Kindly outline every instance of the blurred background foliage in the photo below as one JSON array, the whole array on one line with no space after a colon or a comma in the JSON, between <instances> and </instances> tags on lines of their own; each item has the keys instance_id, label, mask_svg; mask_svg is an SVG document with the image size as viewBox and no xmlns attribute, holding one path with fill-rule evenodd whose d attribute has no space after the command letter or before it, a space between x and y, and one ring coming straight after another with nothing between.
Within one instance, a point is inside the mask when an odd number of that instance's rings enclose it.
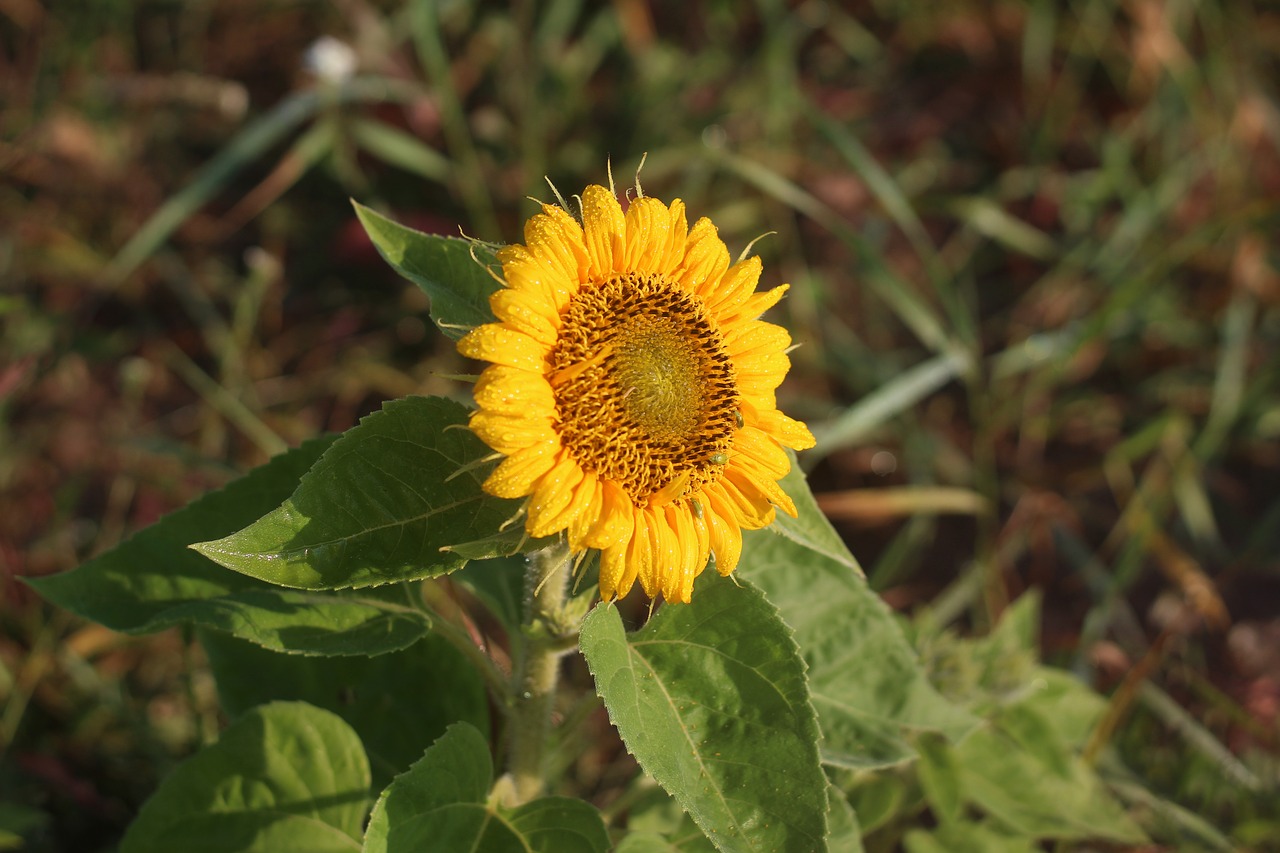
<instances>
[{"instance_id":1,"label":"blurred background foliage","mask_svg":"<svg viewBox=\"0 0 1280 853\"><path fill-rule=\"evenodd\" d=\"M1014 652L1068 668L1109 698L1082 754L1117 762L1108 780L1162 849L1221 845L1280 850L1280 546L1280 9L1265 3L1189 0L759 2L379 0L107 0L90 4L0 0L0 705L0 849L108 850L158 779L219 728L217 700L198 646L176 632L145 639L117 636L46 607L17 578L66 570L210 488L320 431L345 429L392 396L464 393L445 376L468 368L426 321L424 297L380 263L347 200L369 203L422 230L514 242L550 178L566 194L608 177L627 187L644 153L644 190L714 218L734 255L758 235L767 286L789 280L792 294L775 313L800 343L782 403L821 439L804 460L818 496L883 596L902 613L943 691L979 702L999 673L954 666L963 636L983 636L1025 590L1039 591L1043 617ZM870 849L894 849L925 806L875 822L880 782L849 781Z\"/></svg>"}]
</instances>

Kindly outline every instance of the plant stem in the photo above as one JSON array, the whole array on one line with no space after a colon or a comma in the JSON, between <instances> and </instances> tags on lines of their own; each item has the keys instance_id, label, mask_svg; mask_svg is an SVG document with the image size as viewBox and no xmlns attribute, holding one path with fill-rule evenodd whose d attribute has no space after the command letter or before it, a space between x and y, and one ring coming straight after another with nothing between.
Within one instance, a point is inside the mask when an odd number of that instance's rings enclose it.
<instances>
[{"instance_id":1,"label":"plant stem","mask_svg":"<svg viewBox=\"0 0 1280 853\"><path fill-rule=\"evenodd\" d=\"M526 614L522 634L524 649L518 678L514 683L515 693L511 702L509 766L516 804L527 802L541 794L543 787L544 752L549 738L560 659L567 649L563 641L565 617L564 610L568 587L570 552L562 537L552 545L529 554L525 579Z\"/></svg>"}]
</instances>

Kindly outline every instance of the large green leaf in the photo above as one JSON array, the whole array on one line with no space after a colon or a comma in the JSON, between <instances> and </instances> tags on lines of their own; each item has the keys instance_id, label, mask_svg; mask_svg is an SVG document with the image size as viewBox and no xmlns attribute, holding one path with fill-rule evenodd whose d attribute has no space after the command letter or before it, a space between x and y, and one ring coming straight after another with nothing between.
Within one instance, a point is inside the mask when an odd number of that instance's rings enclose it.
<instances>
[{"instance_id":1,"label":"large green leaf","mask_svg":"<svg viewBox=\"0 0 1280 853\"><path fill-rule=\"evenodd\" d=\"M461 239L425 234L399 224L356 202L355 210L368 235L383 258L399 273L420 287L431 299L431 317L443 333L456 340L471 328L494 320L487 297L502 287L491 271L497 269L497 261L491 249L480 243Z\"/></svg>"},{"instance_id":2,"label":"large green leaf","mask_svg":"<svg viewBox=\"0 0 1280 853\"><path fill-rule=\"evenodd\" d=\"M917 832L907 838L911 850L963 850L1032 849L1026 839L1072 840L1094 838L1120 842L1136 842L1144 838L1094 773L1077 755L1105 707L1105 700L1069 674L1037 663L1039 597L1027 594L1007 609L994 629L985 637L964 640L943 634L930 640L933 655L946 663L936 665L963 676L950 678L947 690L982 711L987 723L953 746L936 735L922 733L915 738L921 760L917 768L921 786L941 827L937 833ZM974 812L984 812L992 819L981 827L966 821ZM1003 834L1014 840L1005 843L996 837Z\"/></svg>"},{"instance_id":3,"label":"large green leaf","mask_svg":"<svg viewBox=\"0 0 1280 853\"><path fill-rule=\"evenodd\" d=\"M649 788L630 800L627 812L627 833L615 849L615 853L711 853L717 849L672 797L646 780L639 782ZM835 785L828 785L828 833L827 842L829 853L864 853L858 820L843 792Z\"/></svg>"},{"instance_id":4,"label":"large green leaf","mask_svg":"<svg viewBox=\"0 0 1280 853\"><path fill-rule=\"evenodd\" d=\"M234 482L165 517L114 548L70 572L27 581L47 599L79 615L126 633L148 633L185 623L224 631L274 650L317 655L374 655L406 647L424 635L431 627L426 617L403 606L349 594L289 592L215 565L187 547L194 541L235 531L279 505L296 488L303 475L338 436L325 436L281 455Z\"/></svg>"},{"instance_id":5,"label":"large green leaf","mask_svg":"<svg viewBox=\"0 0 1280 853\"><path fill-rule=\"evenodd\" d=\"M177 850L207 853L321 853L358 850L362 824L367 811L370 774L366 756L356 733L337 716L302 703L276 703L252 710L230 726L216 743L196 754L168 776L143 808L121 843L121 853L172 853Z\"/></svg>"},{"instance_id":6,"label":"large green leaf","mask_svg":"<svg viewBox=\"0 0 1280 853\"><path fill-rule=\"evenodd\" d=\"M271 588L259 581L222 569L188 548L190 543L231 533L275 508L293 492L302 476L338 436L324 436L274 458L220 490L205 495L184 508L162 518L113 549L93 559L73 571L42 578L26 579L48 600L83 617L124 633L144 633L168 627L175 621L166 612L183 605L240 592Z\"/></svg>"},{"instance_id":7,"label":"large green leaf","mask_svg":"<svg viewBox=\"0 0 1280 853\"><path fill-rule=\"evenodd\" d=\"M1084 839L1104 839L1124 843L1140 843L1147 839L1102 785L1095 773L1078 758L1064 754L1049 764L1042 755L1061 748L1050 741L1039 746L1020 743L996 727L983 727L974 732L956 747L956 762L965 799L993 816L1001 824L1025 836L1061 840Z\"/></svg>"},{"instance_id":8,"label":"large green leaf","mask_svg":"<svg viewBox=\"0 0 1280 853\"><path fill-rule=\"evenodd\" d=\"M482 473L463 469L491 452L466 426L468 411L456 402L434 397L411 397L389 402L342 435L303 478L296 491L280 507L233 535L191 546L227 568L282 586L315 589L360 587L438 576L460 568L467 558L444 549L459 542L474 542L499 533L500 527L517 512L519 502L494 498L481 491Z\"/></svg>"},{"instance_id":9,"label":"large green leaf","mask_svg":"<svg viewBox=\"0 0 1280 853\"><path fill-rule=\"evenodd\" d=\"M946 701L933 687L885 603L870 589L854 561L816 507L804 478L796 472L782 482L799 509L799 518L783 529L783 536L768 529L745 534L739 574L760 586L793 630L808 668L809 686L823 735L822 756L827 764L855 768L875 768L909 760L916 754L908 736L914 731L937 730L954 741L973 728L977 721L965 710Z\"/></svg>"},{"instance_id":10,"label":"large green leaf","mask_svg":"<svg viewBox=\"0 0 1280 853\"><path fill-rule=\"evenodd\" d=\"M806 687L803 666L791 634L773 606L754 587L736 585L708 572L695 589L691 605L664 606L643 629L627 636L615 605L598 605L585 620L579 641L610 716L630 751L647 773L674 797L720 850L825 851L827 784L818 759L816 723Z\"/></svg>"},{"instance_id":11,"label":"large green leaf","mask_svg":"<svg viewBox=\"0 0 1280 853\"><path fill-rule=\"evenodd\" d=\"M185 623L228 633L273 651L309 655L348 655L373 656L405 648L425 636L432 626L428 617L409 608L374 599L339 594L266 588L247 590L230 595L175 606L147 624L149 628Z\"/></svg>"},{"instance_id":12,"label":"large green leaf","mask_svg":"<svg viewBox=\"0 0 1280 853\"><path fill-rule=\"evenodd\" d=\"M453 853L467 850L494 853L603 853L611 848L599 811L581 800L558 797L541 798L509 811L486 803L492 781L492 764L487 740L473 727L461 722L449 728L408 771L396 778L380 797L372 813L363 848L364 853Z\"/></svg>"},{"instance_id":13,"label":"large green leaf","mask_svg":"<svg viewBox=\"0 0 1280 853\"><path fill-rule=\"evenodd\" d=\"M820 510L804 475L795 458L795 454L789 451L792 462L791 468L780 484L796 505L797 515L794 519L785 513L778 513L771 529L807 549L848 567L860 576L864 574L859 564L849 551L840 536Z\"/></svg>"},{"instance_id":14,"label":"large green leaf","mask_svg":"<svg viewBox=\"0 0 1280 853\"><path fill-rule=\"evenodd\" d=\"M336 713L359 733L372 764L375 780L384 783L407 768L451 723L464 720L486 731L489 725L488 701L481 676L463 656L444 640L433 634L404 650L369 659L349 658L303 658L273 653L222 634L204 632L200 635L213 671L224 710L232 717L247 713L255 706L277 700L301 700Z\"/></svg>"}]
</instances>

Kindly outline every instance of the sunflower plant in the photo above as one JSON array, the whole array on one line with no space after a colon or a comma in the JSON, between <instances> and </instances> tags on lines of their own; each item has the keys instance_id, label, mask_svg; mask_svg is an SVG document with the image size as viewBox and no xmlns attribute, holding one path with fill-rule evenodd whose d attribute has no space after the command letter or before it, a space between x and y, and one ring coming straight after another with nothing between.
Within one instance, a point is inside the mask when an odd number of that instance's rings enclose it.
<instances>
[{"instance_id":1,"label":"sunflower plant","mask_svg":"<svg viewBox=\"0 0 1280 853\"><path fill-rule=\"evenodd\" d=\"M702 850L860 850L857 819L833 778L912 760L926 732L932 745L958 742L978 721L935 691L887 608L867 589L857 563L818 510L793 454L814 445L808 428L780 411L775 392L789 369L787 331L760 318L786 293L786 284L760 291L761 261L746 250L735 262L711 221L645 195L638 182L620 198L612 186L590 186L570 203L545 204L526 224L522 243L502 247L417 233L359 205L356 212L385 260L430 295L432 320L463 354L482 363L470 404L434 396L394 399L341 435L315 438L179 511L74 572L33 582L47 598L113 629L138 633L184 624L197 630L230 724L217 740L177 767L141 811L120 848L124 851ZM634 764L616 748L588 682Z\"/></svg>"}]
</instances>

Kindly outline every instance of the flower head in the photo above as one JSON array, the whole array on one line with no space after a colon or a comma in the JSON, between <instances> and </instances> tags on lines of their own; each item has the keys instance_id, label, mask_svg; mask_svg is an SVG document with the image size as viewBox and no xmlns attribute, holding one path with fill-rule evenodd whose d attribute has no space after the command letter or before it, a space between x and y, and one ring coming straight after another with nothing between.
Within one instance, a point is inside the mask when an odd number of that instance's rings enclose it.
<instances>
[{"instance_id":1,"label":"flower head","mask_svg":"<svg viewBox=\"0 0 1280 853\"><path fill-rule=\"evenodd\" d=\"M624 596L638 579L647 596L688 603L694 582L713 554L718 572L728 576L739 562L743 529L758 529L773 521L776 506L795 516L795 505L777 483L791 467L784 448L805 449L815 442L807 427L779 412L774 392L789 368L787 331L757 318L784 295L787 285L755 294L762 265L756 256L732 264L712 222L704 217L688 228L683 202L665 203L639 194L624 213L612 190L593 185L583 191L581 222L560 207L547 205L525 225L525 243L499 250L505 286L490 298L497 322L475 328L457 344L462 354L490 362L476 385L471 429L505 458L483 484L486 492L505 498L527 497L527 532L537 538L565 531L572 550L600 549L600 592L604 601Z\"/></svg>"}]
</instances>

